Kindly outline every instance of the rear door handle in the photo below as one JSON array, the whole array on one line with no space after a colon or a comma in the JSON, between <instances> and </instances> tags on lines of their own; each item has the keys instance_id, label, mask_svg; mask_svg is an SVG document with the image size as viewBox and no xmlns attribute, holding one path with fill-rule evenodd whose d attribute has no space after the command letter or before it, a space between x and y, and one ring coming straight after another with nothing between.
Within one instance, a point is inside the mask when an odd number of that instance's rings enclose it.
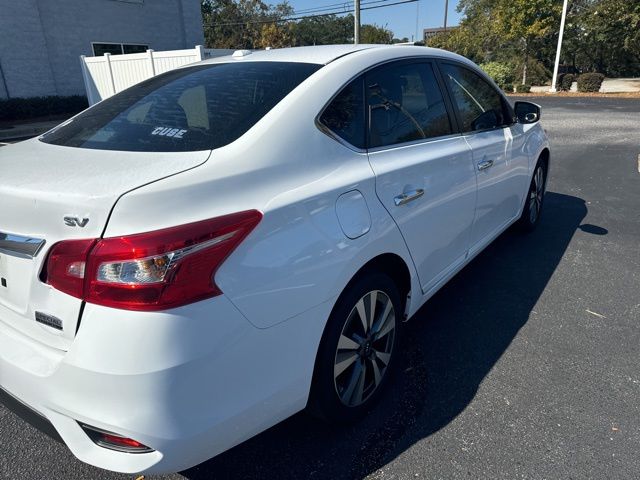
<instances>
[{"instance_id":1,"label":"rear door handle","mask_svg":"<svg viewBox=\"0 0 640 480\"><path fill-rule=\"evenodd\" d=\"M423 196L424 194L424 189L417 189L394 197L394 201L396 206L404 205Z\"/></svg>"},{"instance_id":2,"label":"rear door handle","mask_svg":"<svg viewBox=\"0 0 640 480\"><path fill-rule=\"evenodd\" d=\"M481 171L489 168L493 166L494 162L493 160L485 160L477 164L477 167L480 172Z\"/></svg>"}]
</instances>

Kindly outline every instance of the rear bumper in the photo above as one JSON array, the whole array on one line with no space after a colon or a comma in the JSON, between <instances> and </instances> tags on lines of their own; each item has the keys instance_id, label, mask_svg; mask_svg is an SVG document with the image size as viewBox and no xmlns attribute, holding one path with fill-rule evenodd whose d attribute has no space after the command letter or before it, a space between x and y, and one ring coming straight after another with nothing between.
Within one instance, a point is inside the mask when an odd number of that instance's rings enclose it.
<instances>
[{"instance_id":1,"label":"rear bumper","mask_svg":"<svg viewBox=\"0 0 640 480\"><path fill-rule=\"evenodd\" d=\"M20 401L4 390L0 388L0 405L4 405L8 409L30 424L37 429L44 433L52 439L58 442L63 443L62 439L48 419Z\"/></svg>"},{"instance_id":2,"label":"rear bumper","mask_svg":"<svg viewBox=\"0 0 640 480\"><path fill-rule=\"evenodd\" d=\"M128 473L162 473L182 470L208 459L260 432L303 408L306 404L316 351L330 304L325 304L269 329L258 329L251 325L223 295L168 312L128 312L87 304L77 337L68 352L51 349L0 322L0 387L51 425L76 457L85 462L105 469ZM80 427L80 422L134 439L152 448L150 453L123 453L97 446Z\"/></svg>"}]
</instances>

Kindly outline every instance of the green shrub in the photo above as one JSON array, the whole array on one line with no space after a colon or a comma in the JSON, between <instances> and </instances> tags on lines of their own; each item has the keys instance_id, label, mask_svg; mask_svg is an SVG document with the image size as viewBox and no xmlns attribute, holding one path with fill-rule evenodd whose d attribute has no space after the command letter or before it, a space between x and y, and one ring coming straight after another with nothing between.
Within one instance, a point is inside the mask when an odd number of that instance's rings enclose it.
<instances>
[{"instance_id":1,"label":"green shrub","mask_svg":"<svg viewBox=\"0 0 640 480\"><path fill-rule=\"evenodd\" d=\"M531 89L531 85L525 84L526 85L519 84L517 85L516 86L516 93L530 93Z\"/></svg>"},{"instance_id":2,"label":"green shrub","mask_svg":"<svg viewBox=\"0 0 640 480\"><path fill-rule=\"evenodd\" d=\"M512 93L514 92L514 88L513 84L506 84L501 87L504 92L508 94Z\"/></svg>"},{"instance_id":3,"label":"green shrub","mask_svg":"<svg viewBox=\"0 0 640 480\"><path fill-rule=\"evenodd\" d=\"M534 59L529 59L527 66L527 76L526 80L527 84L541 86L550 84L552 73L540 62ZM521 83L523 76L523 64L519 64L514 70L514 77Z\"/></svg>"},{"instance_id":4,"label":"green shrub","mask_svg":"<svg viewBox=\"0 0 640 480\"><path fill-rule=\"evenodd\" d=\"M513 65L509 63L497 62L489 62L479 65L495 82L501 88L506 91L508 86L512 84L514 80L513 73Z\"/></svg>"},{"instance_id":5,"label":"green shrub","mask_svg":"<svg viewBox=\"0 0 640 480\"><path fill-rule=\"evenodd\" d=\"M558 76L556 87L557 90L562 91L570 91L572 85L576 78L574 74L566 73Z\"/></svg>"},{"instance_id":6,"label":"green shrub","mask_svg":"<svg viewBox=\"0 0 640 480\"><path fill-rule=\"evenodd\" d=\"M72 96L56 96L21 98L16 98L0 100L0 121L7 121L26 120L36 118L43 118L64 115L73 115L87 108L88 105L86 97L78 95Z\"/></svg>"},{"instance_id":7,"label":"green shrub","mask_svg":"<svg viewBox=\"0 0 640 480\"><path fill-rule=\"evenodd\" d=\"M605 77L602 73L586 73L579 76L577 80L577 87L579 92L599 92L603 81Z\"/></svg>"}]
</instances>

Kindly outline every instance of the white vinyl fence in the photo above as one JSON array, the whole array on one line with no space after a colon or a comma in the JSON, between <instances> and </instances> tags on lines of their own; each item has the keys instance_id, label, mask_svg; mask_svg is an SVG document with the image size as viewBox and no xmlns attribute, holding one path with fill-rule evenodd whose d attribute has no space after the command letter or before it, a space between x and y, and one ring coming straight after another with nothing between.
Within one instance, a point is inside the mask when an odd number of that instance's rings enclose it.
<instances>
[{"instance_id":1,"label":"white vinyl fence","mask_svg":"<svg viewBox=\"0 0 640 480\"><path fill-rule=\"evenodd\" d=\"M85 87L89 104L92 105L150 77L172 70L185 65L213 57L232 54L234 50L218 49L206 49L201 46L197 46L193 49L157 52L149 49L144 53L117 55L112 56L108 52L104 56L88 57L84 55L80 57Z\"/></svg>"}]
</instances>

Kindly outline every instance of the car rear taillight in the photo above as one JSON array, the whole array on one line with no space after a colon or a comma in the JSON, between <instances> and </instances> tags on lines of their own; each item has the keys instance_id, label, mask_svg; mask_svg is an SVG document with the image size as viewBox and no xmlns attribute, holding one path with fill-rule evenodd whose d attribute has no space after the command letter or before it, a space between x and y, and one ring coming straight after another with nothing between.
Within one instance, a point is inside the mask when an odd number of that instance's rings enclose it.
<instances>
[{"instance_id":1,"label":"car rear taillight","mask_svg":"<svg viewBox=\"0 0 640 480\"><path fill-rule=\"evenodd\" d=\"M151 311L173 308L217 295L221 293L214 280L215 273L224 261L261 220L262 214L254 209L190 224L135 235L93 240L72 240L59 242L53 246L48 258L46 273L47 282L55 288L91 303L122 309Z\"/></svg>"},{"instance_id":2,"label":"car rear taillight","mask_svg":"<svg viewBox=\"0 0 640 480\"><path fill-rule=\"evenodd\" d=\"M88 256L92 248L95 244L97 240L91 239L86 240L71 240L60 242L54 245L51 250L48 257L46 267L46 278L47 282L59 290L75 297L82 298L83 296L86 262Z\"/></svg>"}]
</instances>

